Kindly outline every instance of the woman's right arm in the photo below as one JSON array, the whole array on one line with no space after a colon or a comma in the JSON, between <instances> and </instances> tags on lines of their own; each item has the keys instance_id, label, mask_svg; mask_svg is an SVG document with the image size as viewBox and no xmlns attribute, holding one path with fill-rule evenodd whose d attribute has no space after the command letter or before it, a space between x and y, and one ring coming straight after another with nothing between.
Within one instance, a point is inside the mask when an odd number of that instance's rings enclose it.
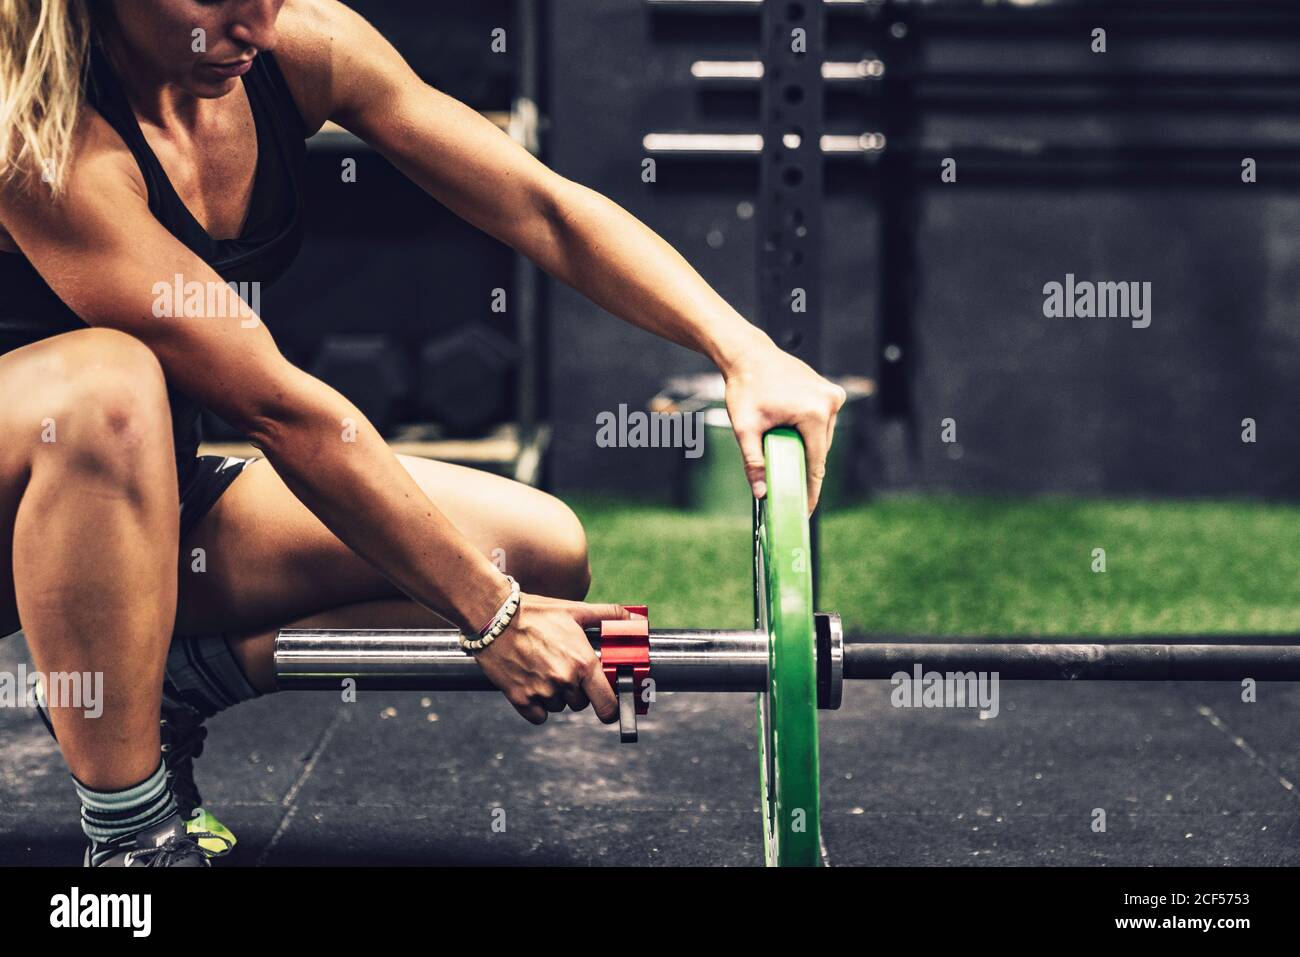
<instances>
[{"instance_id":1,"label":"woman's right arm","mask_svg":"<svg viewBox=\"0 0 1300 957\"><path fill-rule=\"evenodd\" d=\"M341 394L286 361L269 332L207 264L165 230L151 214L133 159L97 116L89 122L64 194L55 202L44 184L0 187L0 219L23 252L63 301L88 324L119 329L146 343L157 356L172 387L193 398L242 432L266 455L288 487L335 535L412 598L472 633L494 616L510 590L502 575L429 500L366 418ZM620 608L534 600L527 596L514 626L478 657L485 671L523 715L536 722L545 719L545 700L590 701L603 721L616 719L617 704L581 628L601 618L625 616ZM174 287L177 276L226 296L224 317L155 317L158 284Z\"/></svg>"}]
</instances>

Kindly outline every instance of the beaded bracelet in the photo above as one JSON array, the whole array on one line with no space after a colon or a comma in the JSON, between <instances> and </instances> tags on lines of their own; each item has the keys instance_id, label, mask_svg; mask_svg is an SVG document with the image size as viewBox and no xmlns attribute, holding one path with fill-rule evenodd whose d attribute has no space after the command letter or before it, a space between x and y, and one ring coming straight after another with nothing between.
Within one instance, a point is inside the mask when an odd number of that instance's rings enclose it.
<instances>
[{"instance_id":1,"label":"beaded bracelet","mask_svg":"<svg viewBox=\"0 0 1300 957\"><path fill-rule=\"evenodd\" d=\"M477 639L469 639L463 633L459 637L459 643L464 650L471 653L479 651L489 646L509 627L519 607L520 601L520 586L512 576L507 575L506 578L511 587L510 594L491 621L481 629Z\"/></svg>"}]
</instances>

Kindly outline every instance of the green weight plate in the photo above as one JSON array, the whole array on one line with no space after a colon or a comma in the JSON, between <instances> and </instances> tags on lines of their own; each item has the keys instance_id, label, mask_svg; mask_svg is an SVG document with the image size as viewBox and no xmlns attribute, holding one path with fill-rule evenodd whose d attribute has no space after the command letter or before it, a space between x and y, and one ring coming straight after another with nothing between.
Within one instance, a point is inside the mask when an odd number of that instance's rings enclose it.
<instances>
[{"instance_id":1,"label":"green weight plate","mask_svg":"<svg viewBox=\"0 0 1300 957\"><path fill-rule=\"evenodd\" d=\"M768 689L758 695L758 727L765 854L768 866L817 866L820 862L819 779L814 618L812 600L812 556L806 507L807 499L803 442L796 431L782 428L768 433L764 440L767 487L766 499L754 502L755 628L767 633L769 642Z\"/></svg>"}]
</instances>

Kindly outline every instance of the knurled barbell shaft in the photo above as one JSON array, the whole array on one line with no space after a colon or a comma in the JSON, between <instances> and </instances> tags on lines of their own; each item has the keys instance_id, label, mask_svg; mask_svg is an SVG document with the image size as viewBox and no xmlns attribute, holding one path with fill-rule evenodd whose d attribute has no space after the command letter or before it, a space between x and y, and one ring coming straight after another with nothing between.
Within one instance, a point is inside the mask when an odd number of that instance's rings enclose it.
<instances>
[{"instance_id":1,"label":"knurled barbell shaft","mask_svg":"<svg viewBox=\"0 0 1300 957\"><path fill-rule=\"evenodd\" d=\"M911 674L918 663L926 672L996 672L1001 680L1168 680L1239 681L1247 677L1262 681L1300 681L1300 635L1168 636L1138 636L1114 639L1025 636L979 637L934 637L878 635L868 639L854 639L844 642L844 677L850 679L886 679L902 671Z\"/></svg>"}]
</instances>

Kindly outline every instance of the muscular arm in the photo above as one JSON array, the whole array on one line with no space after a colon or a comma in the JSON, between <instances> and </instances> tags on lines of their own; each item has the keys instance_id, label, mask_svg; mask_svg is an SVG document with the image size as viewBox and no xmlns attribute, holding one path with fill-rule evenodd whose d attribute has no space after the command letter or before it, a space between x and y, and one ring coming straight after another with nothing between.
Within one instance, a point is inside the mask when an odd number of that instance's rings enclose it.
<instances>
[{"instance_id":1,"label":"muscular arm","mask_svg":"<svg viewBox=\"0 0 1300 957\"><path fill-rule=\"evenodd\" d=\"M281 47L286 58L315 73L312 84L320 111L373 146L424 190L467 221L520 251L556 278L568 284L611 313L646 330L707 355L726 374L744 352L768 338L737 313L666 241L609 199L550 170L477 112L425 84L371 24L336 0L299 0L285 8Z\"/></svg>"},{"instance_id":2,"label":"muscular arm","mask_svg":"<svg viewBox=\"0 0 1300 957\"><path fill-rule=\"evenodd\" d=\"M610 200L551 171L476 112L424 84L386 40L363 19L336 0L293 0L285 6L281 46L300 103L307 103L313 129L329 117L370 143L422 188L461 217L528 256L541 267L623 320L710 357L726 378L728 411L754 495L765 495L762 435L769 428L793 424L806 441L809 508L816 507L838 411L845 400L845 392L778 347L728 305L668 243Z\"/></svg>"},{"instance_id":3,"label":"muscular arm","mask_svg":"<svg viewBox=\"0 0 1300 957\"><path fill-rule=\"evenodd\" d=\"M200 402L243 431L266 454L291 490L344 542L414 599L475 631L494 614L508 590L501 575L427 498L364 416L343 396L285 360L264 325L237 313L238 297L225 286L228 318L162 318L154 316L155 283L171 284L178 273L187 281L222 284L219 276L152 218L130 155L100 117L89 114L83 125L79 157L69 177L66 195L55 203L39 183L28 189L12 185L0 190L0 217L20 248L61 298L88 324L119 329L147 343L159 359L170 385Z\"/></svg>"}]
</instances>

